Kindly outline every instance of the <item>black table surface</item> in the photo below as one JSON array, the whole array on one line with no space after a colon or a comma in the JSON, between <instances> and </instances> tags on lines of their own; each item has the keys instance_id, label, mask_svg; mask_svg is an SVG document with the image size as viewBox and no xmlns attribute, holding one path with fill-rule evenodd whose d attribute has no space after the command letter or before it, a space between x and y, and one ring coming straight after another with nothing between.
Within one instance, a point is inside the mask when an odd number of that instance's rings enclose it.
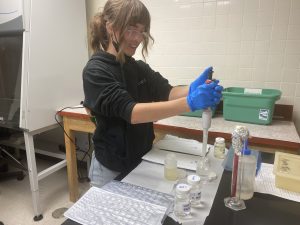
<instances>
[{"instance_id":1,"label":"black table surface","mask_svg":"<svg viewBox=\"0 0 300 225\"><path fill-rule=\"evenodd\" d=\"M224 206L224 198L230 196L231 172L225 171L224 172L221 179L220 184L211 209L209 214L204 224L207 225L265 225L300 225L300 203L281 198L273 195L259 193L255 192L253 197L249 200L245 201L246 206L246 210L236 211L232 210Z\"/></svg>"},{"instance_id":2,"label":"black table surface","mask_svg":"<svg viewBox=\"0 0 300 225\"><path fill-rule=\"evenodd\" d=\"M239 211L234 211L224 206L224 198L225 198L230 196L231 172L224 171L210 212L205 221L204 225L300 225L300 203L267 194L257 193L255 192L252 199L245 201L246 209ZM274 159L274 154L263 154L263 161L269 163L273 163ZM179 224L169 217L168 216L164 222L164 225L177 225ZM80 224L68 219L61 225L78 225Z\"/></svg>"}]
</instances>

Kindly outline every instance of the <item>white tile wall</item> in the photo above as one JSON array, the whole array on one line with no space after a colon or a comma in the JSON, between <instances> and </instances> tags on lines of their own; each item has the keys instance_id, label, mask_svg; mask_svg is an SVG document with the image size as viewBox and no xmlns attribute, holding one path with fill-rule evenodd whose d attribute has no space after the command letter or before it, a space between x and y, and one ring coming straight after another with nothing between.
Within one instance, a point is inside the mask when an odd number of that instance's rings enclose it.
<instances>
[{"instance_id":1,"label":"white tile wall","mask_svg":"<svg viewBox=\"0 0 300 225\"><path fill-rule=\"evenodd\" d=\"M220 79L224 87L233 86L273 88L279 89L283 92L282 97L278 103L285 104L294 104L294 118L298 130L300 133L300 0L141 0L149 10L152 17L151 32L155 39L155 43L147 59L152 68L162 73L173 85L182 84L189 84L206 67L212 65L215 71L214 76ZM103 0L94 1L94 5L103 5ZM141 54L137 54L135 58L141 58Z\"/></svg>"}]
</instances>

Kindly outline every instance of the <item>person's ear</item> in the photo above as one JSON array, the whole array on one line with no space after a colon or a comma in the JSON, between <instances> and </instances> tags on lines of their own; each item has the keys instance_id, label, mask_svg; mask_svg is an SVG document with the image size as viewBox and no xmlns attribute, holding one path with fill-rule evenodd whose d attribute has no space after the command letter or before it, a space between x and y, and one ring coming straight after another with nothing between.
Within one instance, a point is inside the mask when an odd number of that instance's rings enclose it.
<instances>
[{"instance_id":1,"label":"person's ear","mask_svg":"<svg viewBox=\"0 0 300 225\"><path fill-rule=\"evenodd\" d=\"M107 32L111 37L113 33L113 31L112 24L108 22L106 22L106 28Z\"/></svg>"}]
</instances>

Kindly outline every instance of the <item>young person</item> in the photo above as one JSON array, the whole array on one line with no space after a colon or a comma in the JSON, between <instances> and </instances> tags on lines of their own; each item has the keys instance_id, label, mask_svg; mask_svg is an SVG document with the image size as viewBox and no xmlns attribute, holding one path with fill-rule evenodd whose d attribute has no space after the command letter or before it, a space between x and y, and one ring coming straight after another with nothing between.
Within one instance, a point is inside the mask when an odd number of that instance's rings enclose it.
<instances>
[{"instance_id":1,"label":"young person","mask_svg":"<svg viewBox=\"0 0 300 225\"><path fill-rule=\"evenodd\" d=\"M207 84L205 82L212 71L211 67L207 68L190 86L173 87L161 74L151 69L149 65L142 61L137 61L132 57L141 43L144 59L147 54L149 42L154 40L150 34L150 14L144 4L138 0L108 0L102 12L98 13L91 24L91 46L94 52L83 71L84 105L96 119L97 124L93 139L95 149L92 160L89 176L91 180L91 184L99 187L116 177L119 173L135 166L140 162L142 156L150 150L154 139L153 122L158 120L190 111L216 106L220 102L222 87L218 85L218 80Z\"/></svg>"}]
</instances>

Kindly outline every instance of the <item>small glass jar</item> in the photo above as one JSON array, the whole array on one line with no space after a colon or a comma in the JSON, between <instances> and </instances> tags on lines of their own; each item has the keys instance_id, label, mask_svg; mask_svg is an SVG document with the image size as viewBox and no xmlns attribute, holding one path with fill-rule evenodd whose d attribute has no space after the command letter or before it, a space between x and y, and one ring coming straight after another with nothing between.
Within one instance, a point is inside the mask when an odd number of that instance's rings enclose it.
<instances>
[{"instance_id":1,"label":"small glass jar","mask_svg":"<svg viewBox=\"0 0 300 225\"><path fill-rule=\"evenodd\" d=\"M202 158L201 156L197 162L196 174L200 177L203 182L206 183L208 180L209 182L210 166L209 159L207 157L203 156Z\"/></svg>"},{"instance_id":2,"label":"small glass jar","mask_svg":"<svg viewBox=\"0 0 300 225\"><path fill-rule=\"evenodd\" d=\"M179 218L183 218L187 216L191 213L191 209L190 194L191 186L187 184L181 183L176 186L175 195L174 210L174 214Z\"/></svg>"},{"instance_id":3,"label":"small glass jar","mask_svg":"<svg viewBox=\"0 0 300 225\"><path fill-rule=\"evenodd\" d=\"M193 206L199 206L201 203L201 195L202 189L201 178L197 175L189 175L187 179L187 183L191 186L190 197L192 207Z\"/></svg>"},{"instance_id":4,"label":"small glass jar","mask_svg":"<svg viewBox=\"0 0 300 225\"><path fill-rule=\"evenodd\" d=\"M224 159L225 155L225 139L221 137L217 137L215 140L214 147L214 155L215 157L220 159Z\"/></svg>"},{"instance_id":5,"label":"small glass jar","mask_svg":"<svg viewBox=\"0 0 300 225\"><path fill-rule=\"evenodd\" d=\"M177 166L177 162L176 155L173 153L168 153L166 156L164 163L165 163L164 168L164 175L165 179L170 180L177 180L178 176Z\"/></svg>"}]
</instances>

